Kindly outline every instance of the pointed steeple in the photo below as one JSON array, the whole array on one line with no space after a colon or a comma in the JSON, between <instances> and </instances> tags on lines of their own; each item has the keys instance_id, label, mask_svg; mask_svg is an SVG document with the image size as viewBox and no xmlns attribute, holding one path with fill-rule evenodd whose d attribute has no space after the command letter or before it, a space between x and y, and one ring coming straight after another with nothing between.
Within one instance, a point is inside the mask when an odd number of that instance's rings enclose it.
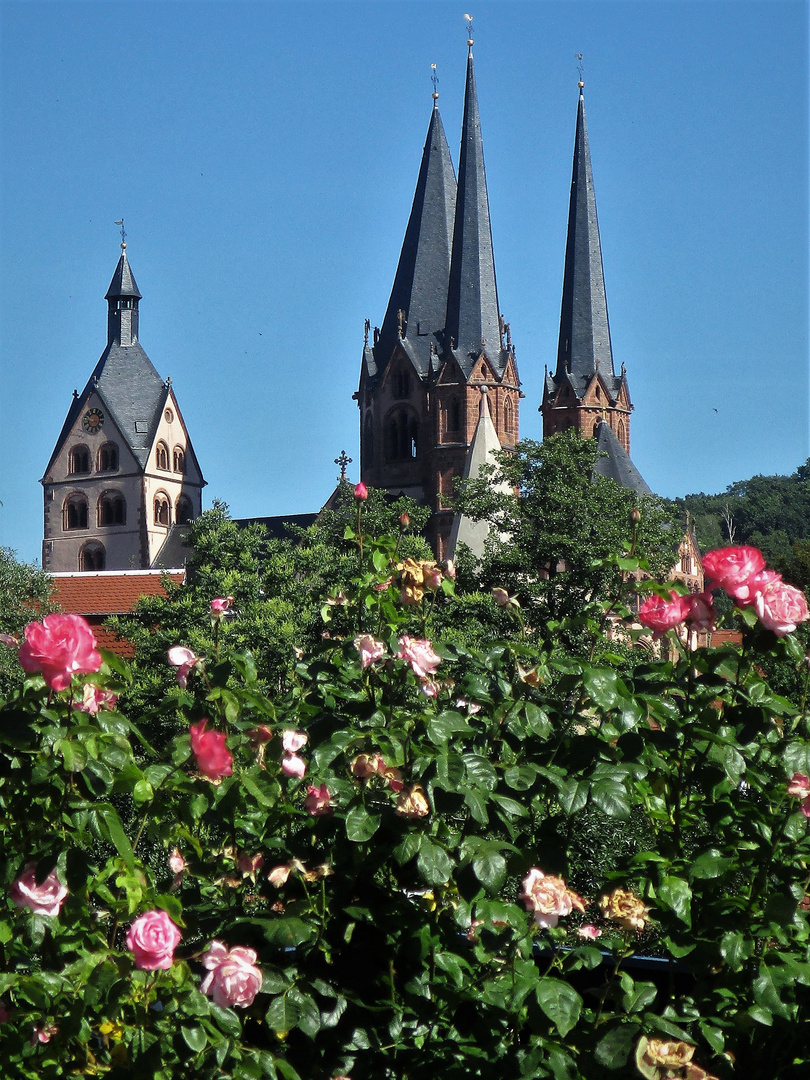
<instances>
[{"instance_id":1,"label":"pointed steeple","mask_svg":"<svg viewBox=\"0 0 810 1080\"><path fill-rule=\"evenodd\" d=\"M482 139L471 42L468 57L458 184L447 312L445 341L453 351L465 374L469 375L475 359L484 351L500 374L508 357L501 344L501 333Z\"/></svg>"},{"instance_id":2,"label":"pointed steeple","mask_svg":"<svg viewBox=\"0 0 810 1080\"><path fill-rule=\"evenodd\" d=\"M438 350L440 342L436 335L444 329L456 193L456 180L445 133L434 92L434 102L411 211L389 302L380 333L373 350L378 373L383 371L400 339L419 373L426 374L430 368L431 346Z\"/></svg>"},{"instance_id":3,"label":"pointed steeple","mask_svg":"<svg viewBox=\"0 0 810 1080\"><path fill-rule=\"evenodd\" d=\"M580 81L568 224L556 381L564 374L588 379L597 371L612 384L615 380L595 197L582 89Z\"/></svg>"},{"instance_id":4,"label":"pointed steeple","mask_svg":"<svg viewBox=\"0 0 810 1080\"><path fill-rule=\"evenodd\" d=\"M105 298L108 303L108 345L116 341L124 347L137 343L139 326L138 305L141 296L129 265L126 253L126 242L121 242L122 251Z\"/></svg>"}]
</instances>

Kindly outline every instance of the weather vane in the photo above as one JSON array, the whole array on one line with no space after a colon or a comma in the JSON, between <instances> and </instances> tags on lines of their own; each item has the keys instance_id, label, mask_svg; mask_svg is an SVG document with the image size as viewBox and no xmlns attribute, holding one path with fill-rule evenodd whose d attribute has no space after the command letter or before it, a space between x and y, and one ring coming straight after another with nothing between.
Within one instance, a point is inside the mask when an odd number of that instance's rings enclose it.
<instances>
[{"instance_id":1,"label":"weather vane","mask_svg":"<svg viewBox=\"0 0 810 1080\"><path fill-rule=\"evenodd\" d=\"M353 459L347 456L346 451L342 450L338 458L334 459L334 463L339 465L341 471L340 480L345 482L346 478L347 466L352 463Z\"/></svg>"},{"instance_id":2,"label":"weather vane","mask_svg":"<svg viewBox=\"0 0 810 1080\"><path fill-rule=\"evenodd\" d=\"M125 246L126 234L124 226L124 219L114 222L115 225L120 227L121 233L121 240L122 246Z\"/></svg>"},{"instance_id":3,"label":"weather vane","mask_svg":"<svg viewBox=\"0 0 810 1080\"><path fill-rule=\"evenodd\" d=\"M578 66L579 80L578 85L580 90L584 87L583 72L583 55L584 54L580 53L575 54L575 58L578 62Z\"/></svg>"},{"instance_id":4,"label":"weather vane","mask_svg":"<svg viewBox=\"0 0 810 1080\"><path fill-rule=\"evenodd\" d=\"M432 96L435 103L439 96L438 87L439 80L437 73L437 67L436 63L431 63L432 74L431 79L433 86L433 92Z\"/></svg>"},{"instance_id":5,"label":"weather vane","mask_svg":"<svg viewBox=\"0 0 810 1080\"><path fill-rule=\"evenodd\" d=\"M469 48L473 48L472 47L474 43L473 36L473 16L467 13L465 13L464 17L468 25L468 39L467 43Z\"/></svg>"}]
</instances>

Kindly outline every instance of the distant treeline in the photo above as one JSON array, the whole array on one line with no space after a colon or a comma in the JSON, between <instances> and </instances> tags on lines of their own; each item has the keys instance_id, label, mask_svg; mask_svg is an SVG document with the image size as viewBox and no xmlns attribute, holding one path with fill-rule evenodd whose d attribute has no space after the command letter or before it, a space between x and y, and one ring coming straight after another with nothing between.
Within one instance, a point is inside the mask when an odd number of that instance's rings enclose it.
<instances>
[{"instance_id":1,"label":"distant treeline","mask_svg":"<svg viewBox=\"0 0 810 1080\"><path fill-rule=\"evenodd\" d=\"M757 476L730 485L725 492L717 495L693 494L676 500L676 506L690 513L700 548L704 551L730 544L752 545L761 549L769 565L777 568L790 583L805 589L810 588L810 459L790 476Z\"/></svg>"}]
</instances>

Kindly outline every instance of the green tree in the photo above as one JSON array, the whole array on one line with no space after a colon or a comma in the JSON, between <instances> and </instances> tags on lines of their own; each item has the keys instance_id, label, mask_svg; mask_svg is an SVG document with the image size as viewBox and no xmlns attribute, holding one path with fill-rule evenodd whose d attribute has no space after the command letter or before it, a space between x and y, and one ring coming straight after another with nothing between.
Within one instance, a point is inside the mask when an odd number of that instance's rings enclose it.
<instances>
[{"instance_id":1,"label":"green tree","mask_svg":"<svg viewBox=\"0 0 810 1080\"><path fill-rule=\"evenodd\" d=\"M21 640L26 624L41 617L55 609L49 600L52 588L51 578L36 566L19 562L14 551L8 548L0 548L0 632ZM8 693L19 680L19 667L16 657L16 651L0 643L0 694Z\"/></svg>"}]
</instances>

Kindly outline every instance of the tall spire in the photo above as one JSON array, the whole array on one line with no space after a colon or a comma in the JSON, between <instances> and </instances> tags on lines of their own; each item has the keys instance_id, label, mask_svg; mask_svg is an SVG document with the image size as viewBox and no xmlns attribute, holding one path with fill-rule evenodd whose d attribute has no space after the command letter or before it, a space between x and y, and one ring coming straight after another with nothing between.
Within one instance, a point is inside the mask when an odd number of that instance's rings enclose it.
<instances>
[{"instance_id":1,"label":"tall spire","mask_svg":"<svg viewBox=\"0 0 810 1080\"><path fill-rule=\"evenodd\" d=\"M449 276L453 223L456 199L456 180L448 145L437 103L438 94L434 82L433 106L413 202L392 290L379 338L374 347L377 370L382 371L390 359L398 340L404 339L406 349L421 375L430 369L431 345L438 346L436 335L444 326L447 304L447 284Z\"/></svg>"},{"instance_id":2,"label":"tall spire","mask_svg":"<svg viewBox=\"0 0 810 1080\"><path fill-rule=\"evenodd\" d=\"M581 80L580 81L569 212L556 377L565 372L577 376L591 376L598 370L604 378L613 377L614 373L599 231Z\"/></svg>"},{"instance_id":3,"label":"tall spire","mask_svg":"<svg viewBox=\"0 0 810 1080\"><path fill-rule=\"evenodd\" d=\"M129 265L126 253L126 242L122 241L120 257L105 297L108 303L108 344L116 341L123 346L131 345L138 340L138 304L141 296Z\"/></svg>"},{"instance_id":4,"label":"tall spire","mask_svg":"<svg viewBox=\"0 0 810 1080\"><path fill-rule=\"evenodd\" d=\"M446 323L446 342L453 350L465 374L469 373L476 358L484 351L500 373L506 362L506 353L502 350L498 302L481 130L471 41L470 37L468 58L457 197Z\"/></svg>"}]
</instances>

